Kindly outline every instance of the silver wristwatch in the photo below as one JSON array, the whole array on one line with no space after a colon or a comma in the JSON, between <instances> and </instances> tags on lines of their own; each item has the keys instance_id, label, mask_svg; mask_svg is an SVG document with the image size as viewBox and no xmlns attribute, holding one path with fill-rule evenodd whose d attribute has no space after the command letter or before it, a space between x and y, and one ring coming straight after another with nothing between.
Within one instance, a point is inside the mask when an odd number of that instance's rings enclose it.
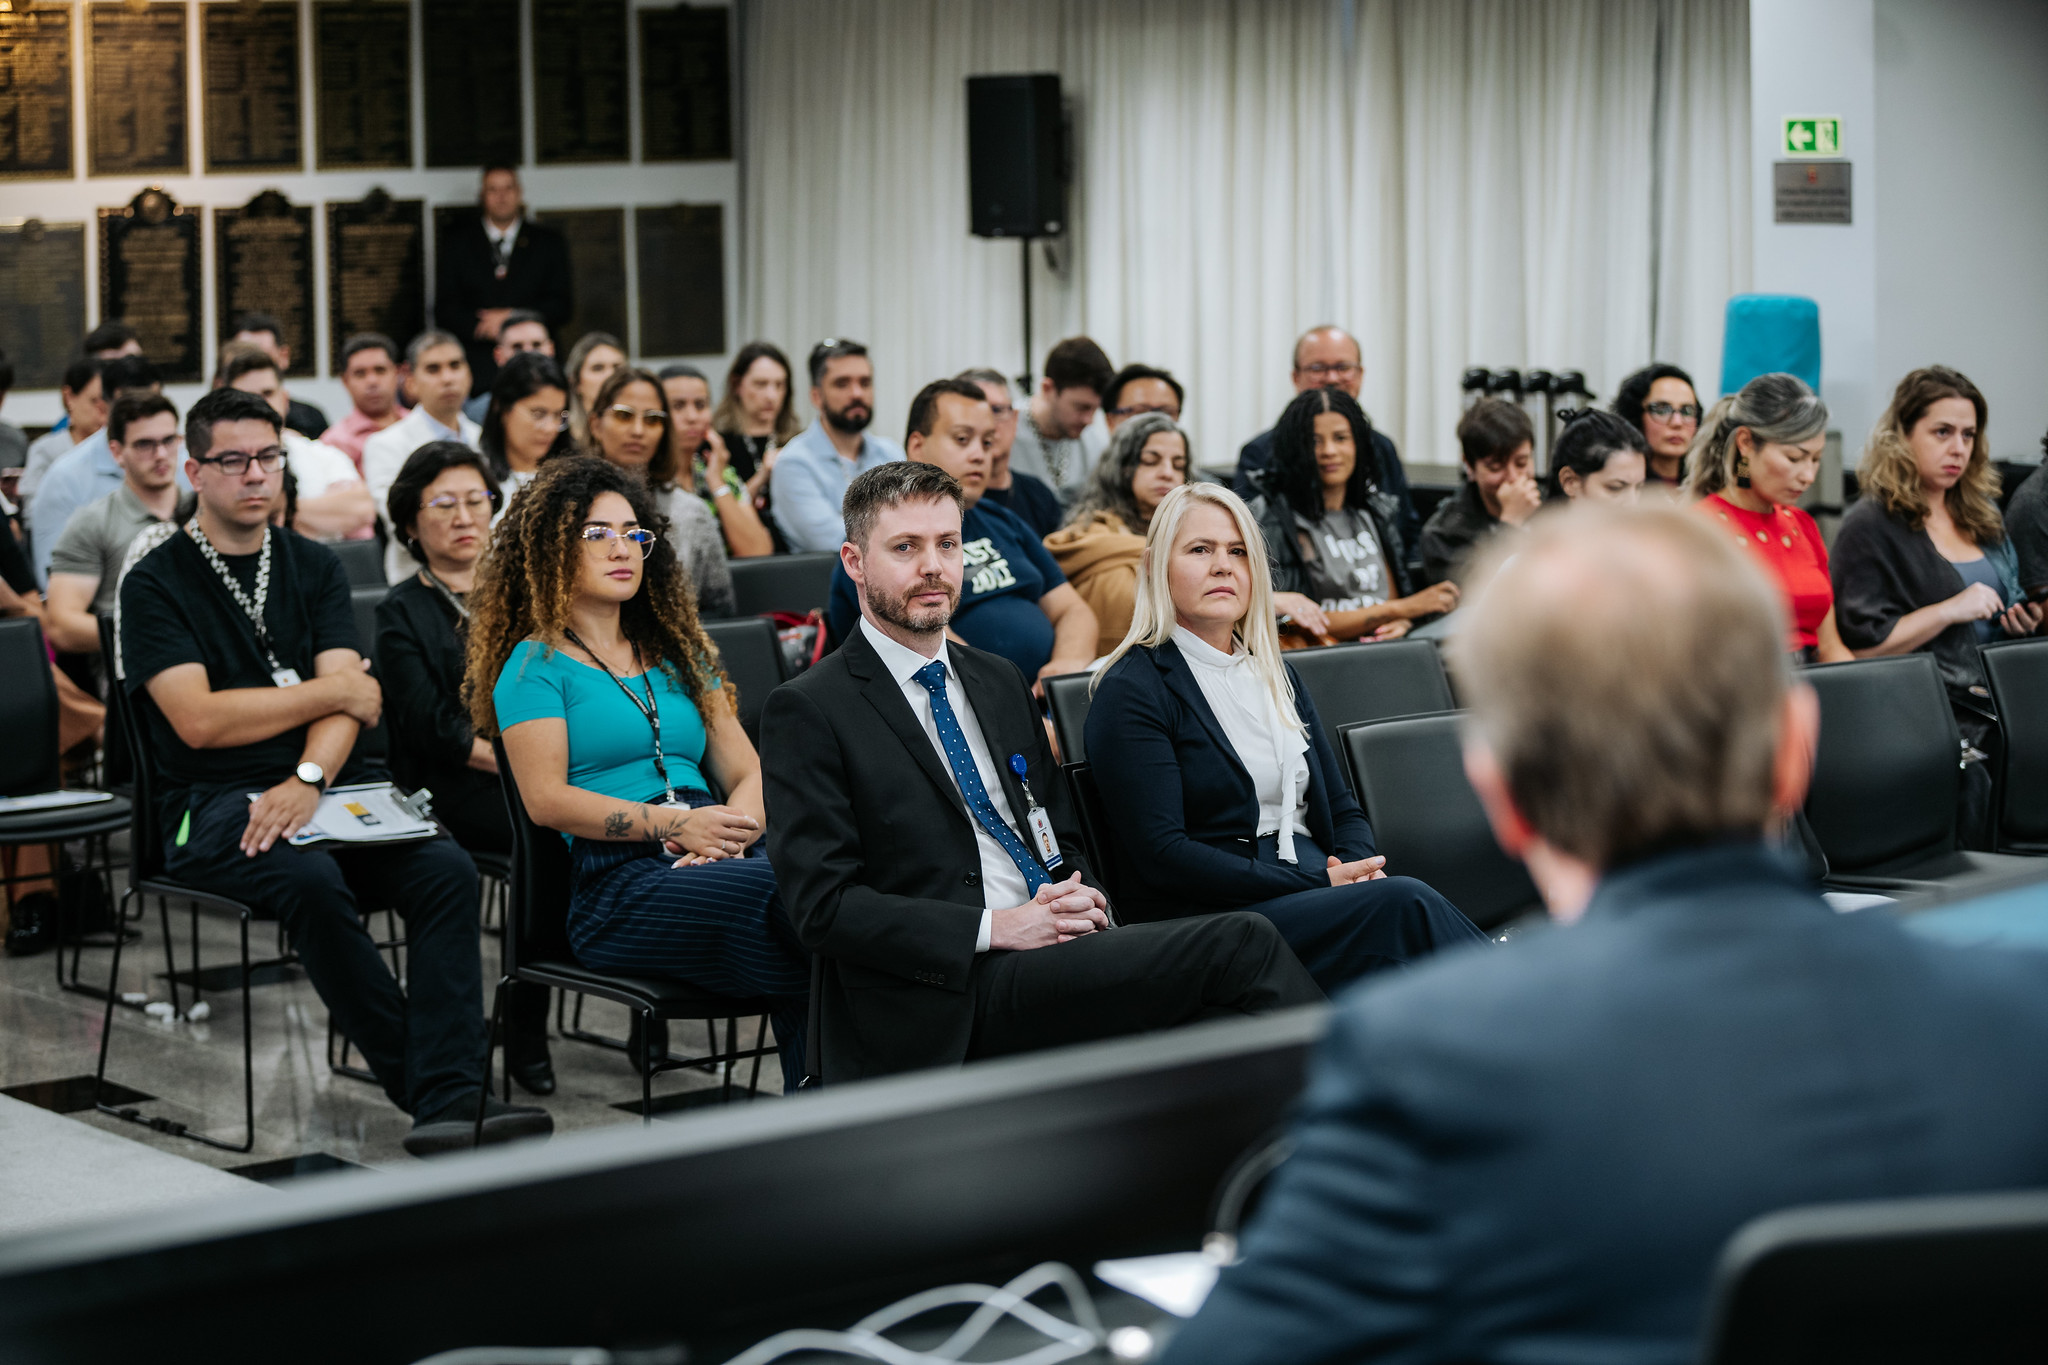
<instances>
[{"instance_id":1,"label":"silver wristwatch","mask_svg":"<svg viewBox=\"0 0 2048 1365\"><path fill-rule=\"evenodd\" d=\"M327 779L324 769L316 763L309 761L302 761L295 767L294 776L299 780L313 786L319 790L324 791Z\"/></svg>"}]
</instances>

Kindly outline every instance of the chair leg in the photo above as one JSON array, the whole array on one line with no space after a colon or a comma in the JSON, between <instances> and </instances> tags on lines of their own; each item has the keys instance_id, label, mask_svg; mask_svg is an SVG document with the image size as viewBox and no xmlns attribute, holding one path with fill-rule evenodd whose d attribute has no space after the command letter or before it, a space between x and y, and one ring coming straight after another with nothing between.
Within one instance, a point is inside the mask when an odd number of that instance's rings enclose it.
<instances>
[{"instance_id":1,"label":"chair leg","mask_svg":"<svg viewBox=\"0 0 2048 1365\"><path fill-rule=\"evenodd\" d=\"M494 992L492 1010L487 1031L487 1038L473 1139L473 1148L481 1147L484 1121L491 1087L493 1053L496 1049L504 1012L506 992L513 978L507 975L501 977ZM508 1057L506 1068L507 1099L509 1103L510 1070Z\"/></svg>"},{"instance_id":2,"label":"chair leg","mask_svg":"<svg viewBox=\"0 0 2048 1365\"><path fill-rule=\"evenodd\" d=\"M721 1103L729 1105L731 1100L736 1062L736 1034L737 1020L729 1017L726 1021L726 1042L722 1063ZM714 1021L712 1028L714 1047L716 1038L716 1025Z\"/></svg>"},{"instance_id":3,"label":"chair leg","mask_svg":"<svg viewBox=\"0 0 2048 1365\"><path fill-rule=\"evenodd\" d=\"M758 1095L758 1084L761 1065L762 1051L769 1024L768 1015L760 1016L757 1025L757 1035L754 1047L754 1054L748 1090L750 1098Z\"/></svg>"},{"instance_id":4,"label":"chair leg","mask_svg":"<svg viewBox=\"0 0 2048 1365\"><path fill-rule=\"evenodd\" d=\"M242 1033L244 1068L245 1110L245 1139L241 1151L246 1152L253 1149L254 1130L253 1075L253 1016L251 982L252 971L249 944L250 914L245 910L240 917L241 990L243 1025Z\"/></svg>"},{"instance_id":5,"label":"chair leg","mask_svg":"<svg viewBox=\"0 0 2048 1365\"><path fill-rule=\"evenodd\" d=\"M174 950L175 941L172 931L168 897L158 897L161 930L164 940L168 989L171 997L172 1015L174 1019L182 1013ZM194 984L194 999L197 1004L197 985L198 955L196 937L197 904L193 908L195 931L193 960L195 977Z\"/></svg>"},{"instance_id":6,"label":"chair leg","mask_svg":"<svg viewBox=\"0 0 2048 1365\"><path fill-rule=\"evenodd\" d=\"M125 935L118 935L115 941L105 1002L94 1093L95 1108L105 1112L115 1112L102 1099L115 1002L119 999L118 978ZM127 899L135 893L131 887L124 895L121 910L124 919Z\"/></svg>"},{"instance_id":7,"label":"chair leg","mask_svg":"<svg viewBox=\"0 0 2048 1365\"><path fill-rule=\"evenodd\" d=\"M655 1069L652 1065L642 1066L643 1096L643 1126L652 1126L652 1079ZM651 1037L654 1015L651 1010L642 1012L643 1037Z\"/></svg>"}]
</instances>

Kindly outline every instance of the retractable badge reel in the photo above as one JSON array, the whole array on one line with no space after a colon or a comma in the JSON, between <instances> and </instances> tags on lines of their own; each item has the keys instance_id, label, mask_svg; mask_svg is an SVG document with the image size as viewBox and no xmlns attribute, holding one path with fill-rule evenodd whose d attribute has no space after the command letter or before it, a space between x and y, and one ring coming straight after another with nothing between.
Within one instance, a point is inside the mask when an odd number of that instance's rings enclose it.
<instances>
[{"instance_id":1,"label":"retractable badge reel","mask_svg":"<svg viewBox=\"0 0 2048 1365\"><path fill-rule=\"evenodd\" d=\"M1026 822L1030 829L1041 861L1047 869L1054 870L1061 866L1063 859L1049 816L1036 800L1030 788L1027 776L1028 768L1025 758L1021 753L1011 755L1008 761L1011 770L1020 782L1026 799Z\"/></svg>"}]
</instances>

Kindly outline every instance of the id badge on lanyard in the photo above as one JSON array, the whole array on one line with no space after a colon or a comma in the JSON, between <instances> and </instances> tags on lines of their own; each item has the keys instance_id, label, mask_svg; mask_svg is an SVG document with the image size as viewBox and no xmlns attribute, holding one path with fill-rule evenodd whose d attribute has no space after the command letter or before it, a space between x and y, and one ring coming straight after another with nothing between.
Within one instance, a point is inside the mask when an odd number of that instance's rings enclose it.
<instances>
[{"instance_id":1,"label":"id badge on lanyard","mask_svg":"<svg viewBox=\"0 0 2048 1365\"><path fill-rule=\"evenodd\" d=\"M1013 754L1009 760L1009 766L1022 787L1026 802L1026 823L1041 861L1048 870L1057 870L1062 864L1063 858L1058 841L1048 814L1035 800L1027 780L1028 766L1022 754Z\"/></svg>"},{"instance_id":2,"label":"id badge on lanyard","mask_svg":"<svg viewBox=\"0 0 2048 1365\"><path fill-rule=\"evenodd\" d=\"M289 687L299 685L303 680L295 669L280 666L271 671L271 676L275 685L279 687Z\"/></svg>"}]
</instances>

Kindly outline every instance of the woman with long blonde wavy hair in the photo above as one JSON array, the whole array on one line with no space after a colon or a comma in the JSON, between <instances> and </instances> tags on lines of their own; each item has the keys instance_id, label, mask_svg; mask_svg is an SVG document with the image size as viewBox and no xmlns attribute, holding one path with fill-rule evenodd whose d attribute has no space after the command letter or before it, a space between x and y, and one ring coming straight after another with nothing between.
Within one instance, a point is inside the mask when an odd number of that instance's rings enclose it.
<instances>
[{"instance_id":1,"label":"woman with long blonde wavy hair","mask_svg":"<svg viewBox=\"0 0 2048 1365\"><path fill-rule=\"evenodd\" d=\"M602 460L574 455L548 461L501 520L472 592L465 695L478 736L500 736L528 814L569 839L573 873L567 930L576 958L590 968L680 979L719 995L769 998L787 1089L802 1077L808 962L785 912L761 840L765 824L759 758L747 737L646 482ZM665 1027L637 1016L629 1055L642 1070L667 1058Z\"/></svg>"},{"instance_id":2,"label":"woman with long blonde wavy hair","mask_svg":"<svg viewBox=\"0 0 2048 1365\"><path fill-rule=\"evenodd\" d=\"M1116 907L1126 921L1250 908L1272 921L1326 992L1368 972L1414 959L1440 947L1484 938L1464 916L1438 893L1415 879L1389 876L1310 697L1282 656L1272 606L1271 576L1260 526L1241 498L1216 484L1177 487L1163 499L1150 522L1129 632L1098 673L1086 728L1087 754L1106 805L1122 817L1110 831L1128 873Z\"/></svg>"}]
</instances>

